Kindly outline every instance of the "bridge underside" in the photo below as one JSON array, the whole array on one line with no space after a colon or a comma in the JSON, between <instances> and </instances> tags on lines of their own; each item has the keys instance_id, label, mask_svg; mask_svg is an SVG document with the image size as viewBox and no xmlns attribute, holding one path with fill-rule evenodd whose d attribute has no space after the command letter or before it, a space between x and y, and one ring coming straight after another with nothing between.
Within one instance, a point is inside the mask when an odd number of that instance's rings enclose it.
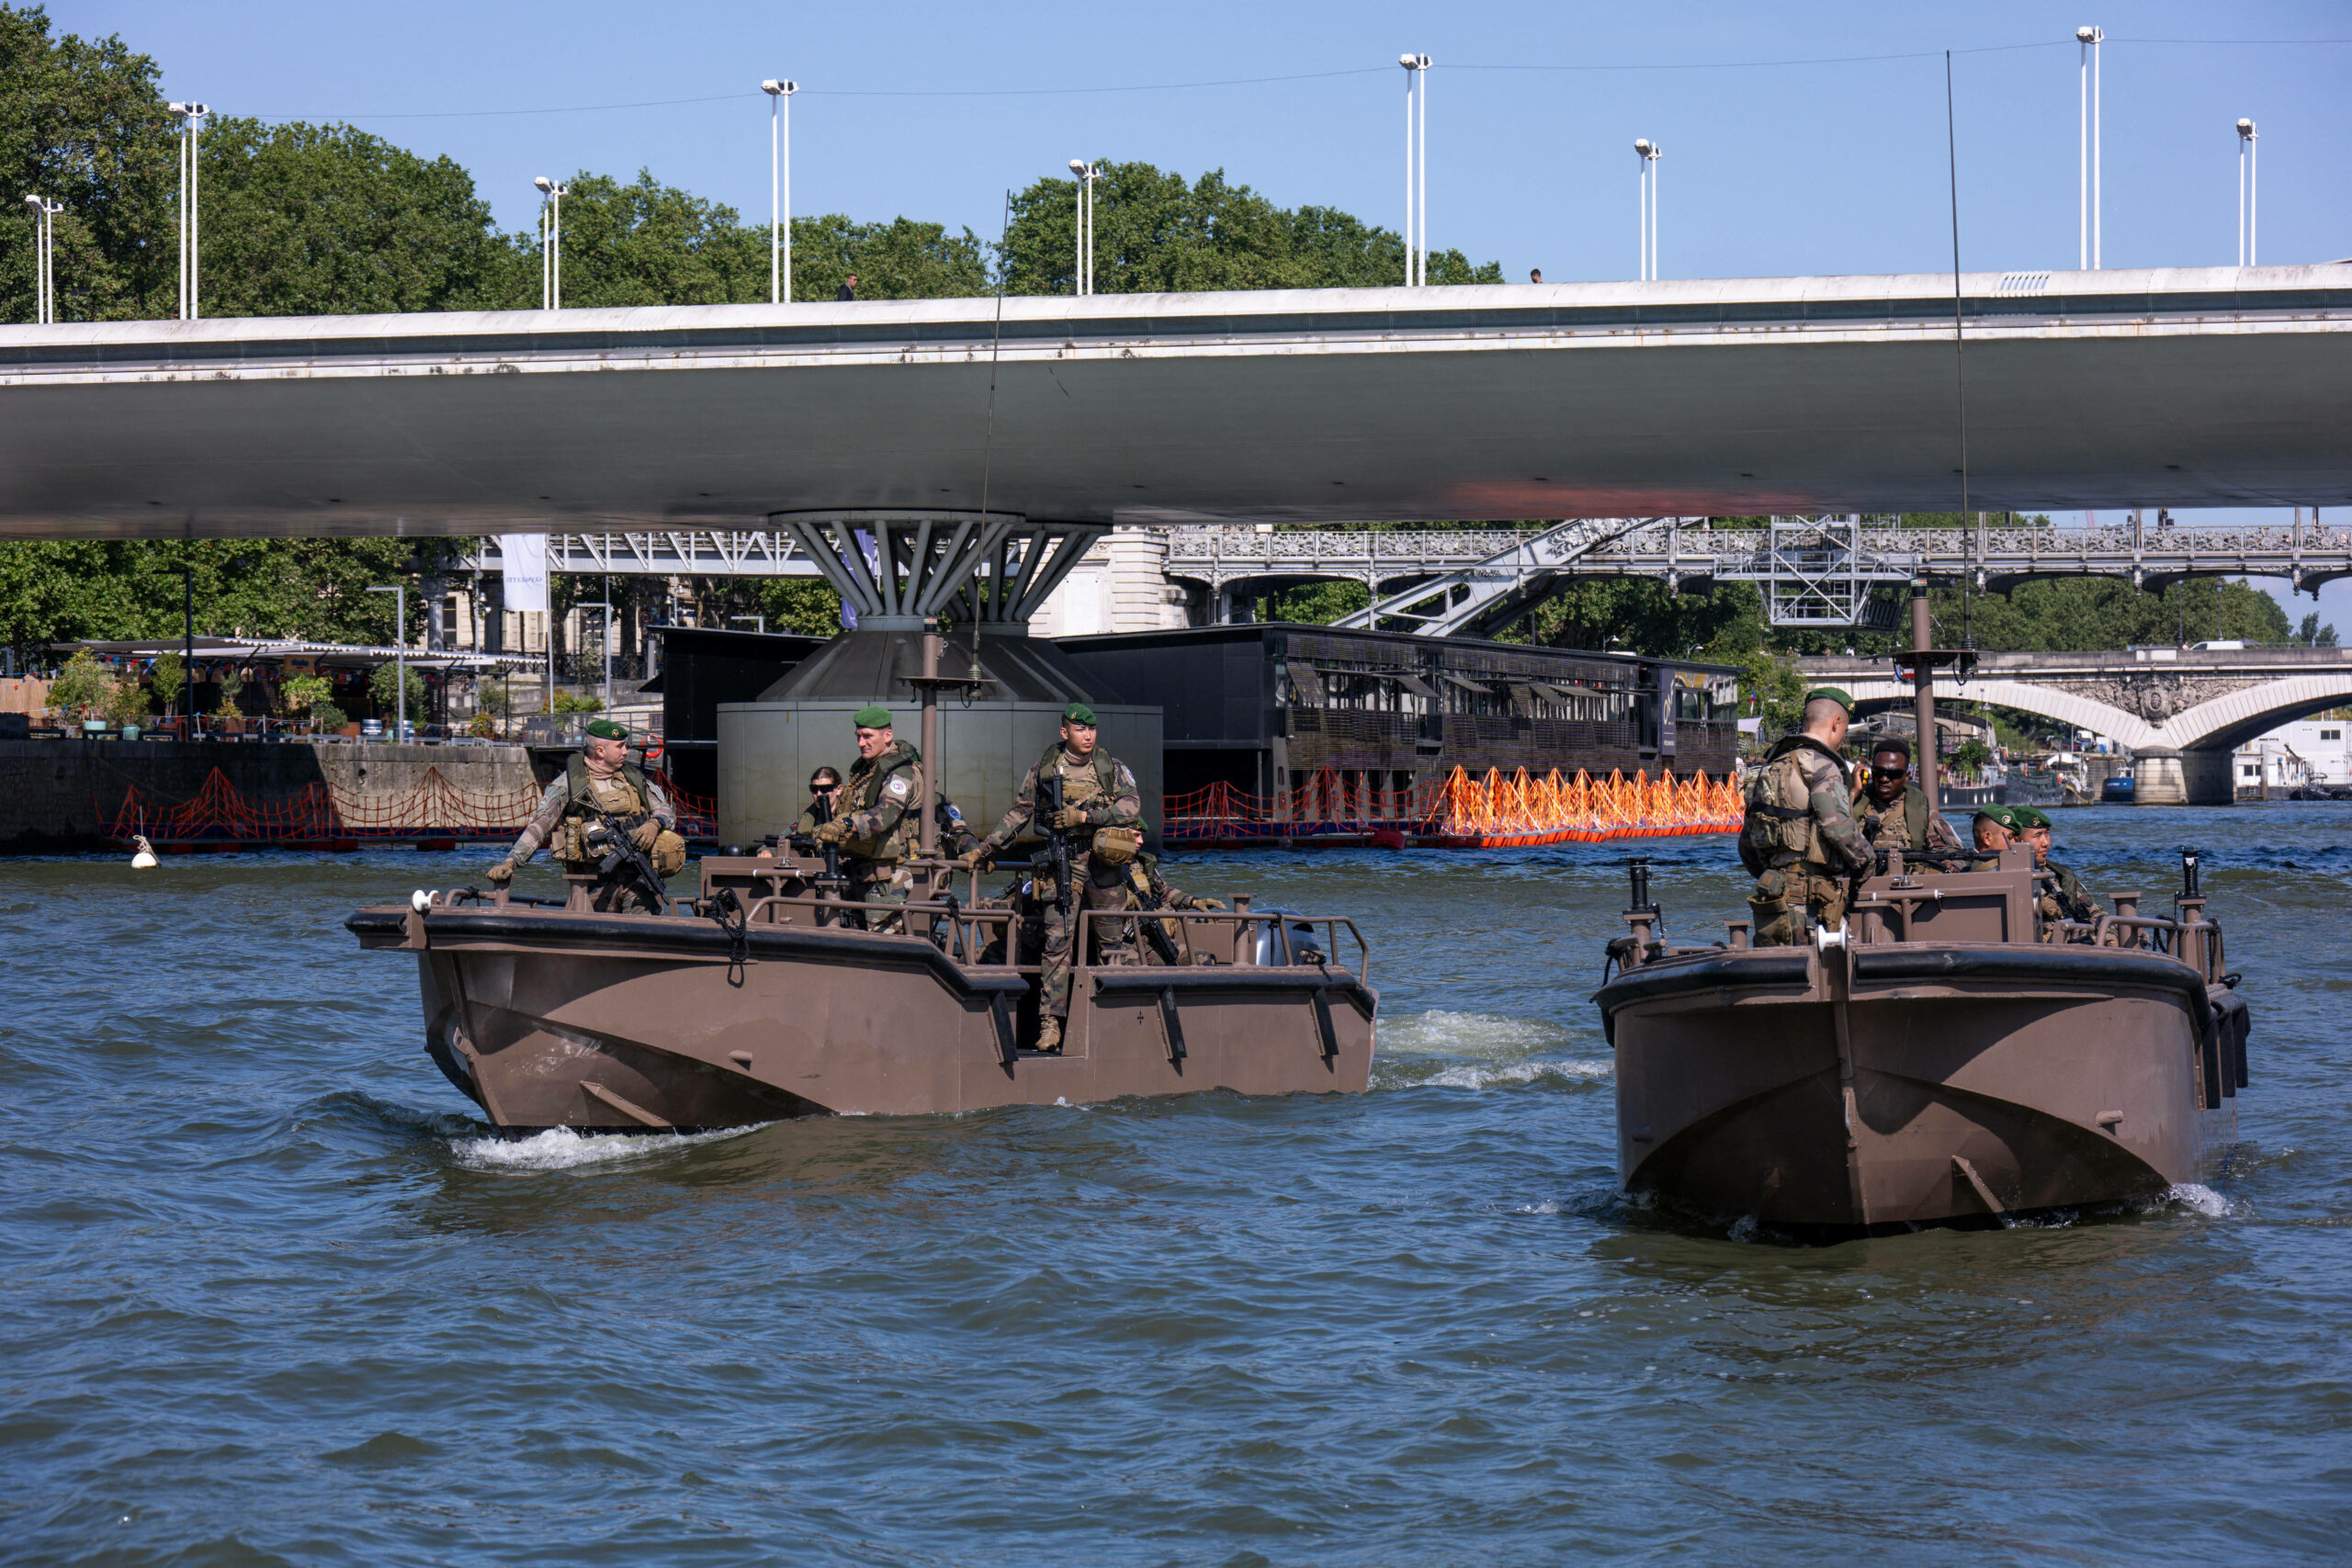
<instances>
[{"instance_id":1,"label":"bridge underside","mask_svg":"<svg viewBox=\"0 0 2352 1568\"><path fill-rule=\"evenodd\" d=\"M0 536L22 537L475 533L691 525L752 527L778 510L980 507L1033 517L1090 522L1541 518L1957 509L1960 483L1950 279L1932 276L1029 299L980 300L0 328ZM2025 290L1991 274L1967 277L1970 503L1996 510L2352 503L2352 266L2047 276Z\"/></svg>"}]
</instances>

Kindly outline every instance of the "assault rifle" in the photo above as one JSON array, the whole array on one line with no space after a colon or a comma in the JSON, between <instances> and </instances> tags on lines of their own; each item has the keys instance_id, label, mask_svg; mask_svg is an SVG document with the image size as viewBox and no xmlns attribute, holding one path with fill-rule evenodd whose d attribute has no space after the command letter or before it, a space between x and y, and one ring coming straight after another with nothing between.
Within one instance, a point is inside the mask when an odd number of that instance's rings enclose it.
<instances>
[{"instance_id":1,"label":"assault rifle","mask_svg":"<svg viewBox=\"0 0 2352 1568\"><path fill-rule=\"evenodd\" d=\"M1046 862L1053 875L1056 912L1067 916L1071 908L1071 867L1069 843L1063 833L1052 824L1064 807L1064 779L1057 773L1041 779L1030 822L1031 831L1046 840Z\"/></svg>"},{"instance_id":2,"label":"assault rifle","mask_svg":"<svg viewBox=\"0 0 2352 1568\"><path fill-rule=\"evenodd\" d=\"M619 818L590 804L585 802L592 822L582 837L582 846L595 856L599 877L626 886L631 881L657 912L665 907L666 885L647 852L634 843L630 835L648 821L658 820L649 812Z\"/></svg>"},{"instance_id":3,"label":"assault rifle","mask_svg":"<svg viewBox=\"0 0 2352 1568\"><path fill-rule=\"evenodd\" d=\"M1151 886L1152 879L1147 871L1146 875L1147 890L1141 900L1142 908L1147 912L1138 919L1145 938L1166 964L1180 965L1182 961L1176 944L1167 928L1166 919L1152 913L1165 908L1165 896Z\"/></svg>"}]
</instances>

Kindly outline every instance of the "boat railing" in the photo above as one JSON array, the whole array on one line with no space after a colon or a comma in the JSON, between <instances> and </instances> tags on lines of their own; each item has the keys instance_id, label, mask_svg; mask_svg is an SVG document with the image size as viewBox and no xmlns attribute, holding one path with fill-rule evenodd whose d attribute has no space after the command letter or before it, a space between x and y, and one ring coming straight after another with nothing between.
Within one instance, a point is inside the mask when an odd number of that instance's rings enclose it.
<instances>
[{"instance_id":1,"label":"boat railing","mask_svg":"<svg viewBox=\"0 0 2352 1568\"><path fill-rule=\"evenodd\" d=\"M1351 918L1241 908L1228 911L1083 910L1089 951L1118 955L1088 966L1096 968L1151 964L1169 966L1313 966L1345 975L1369 986L1369 943ZM1175 955L1172 964L1167 953L1159 952L1148 921L1157 924ZM1352 968L1342 957L1342 932L1356 951ZM1129 942L1125 927L1135 925L1135 941Z\"/></svg>"}]
</instances>

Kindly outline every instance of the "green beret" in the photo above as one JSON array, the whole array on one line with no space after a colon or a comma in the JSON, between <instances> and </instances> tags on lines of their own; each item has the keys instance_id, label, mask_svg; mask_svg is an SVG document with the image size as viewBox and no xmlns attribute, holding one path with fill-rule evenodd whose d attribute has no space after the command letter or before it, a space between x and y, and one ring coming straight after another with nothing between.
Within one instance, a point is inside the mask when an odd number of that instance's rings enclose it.
<instances>
[{"instance_id":1,"label":"green beret","mask_svg":"<svg viewBox=\"0 0 2352 1568\"><path fill-rule=\"evenodd\" d=\"M1062 717L1064 722L1092 728L1097 726L1096 716L1092 709L1082 702L1073 702L1066 708Z\"/></svg>"},{"instance_id":2,"label":"green beret","mask_svg":"<svg viewBox=\"0 0 2352 1568\"><path fill-rule=\"evenodd\" d=\"M2014 831L2018 830L2021 826L2015 812L2007 807L1996 805L1988 805L1979 808L1975 814L1975 819L1988 819L2007 829Z\"/></svg>"},{"instance_id":3,"label":"green beret","mask_svg":"<svg viewBox=\"0 0 2352 1568\"><path fill-rule=\"evenodd\" d=\"M1814 701L1825 699L1833 701L1850 714L1854 706L1854 699L1843 689L1828 686L1818 686L1806 691L1803 703L1809 706Z\"/></svg>"},{"instance_id":4,"label":"green beret","mask_svg":"<svg viewBox=\"0 0 2352 1568\"><path fill-rule=\"evenodd\" d=\"M870 705L857 711L853 716L854 723L857 728L876 729L892 728L893 720L889 710L877 705Z\"/></svg>"},{"instance_id":5,"label":"green beret","mask_svg":"<svg viewBox=\"0 0 2352 1568\"><path fill-rule=\"evenodd\" d=\"M625 727L609 719L594 719L584 725L585 733L590 736L602 739L625 741L629 739L630 731Z\"/></svg>"},{"instance_id":6,"label":"green beret","mask_svg":"<svg viewBox=\"0 0 2352 1568\"><path fill-rule=\"evenodd\" d=\"M2029 806L2021 806L2008 808L2018 827L2031 829L2049 829L2052 825L2051 819L2039 809Z\"/></svg>"}]
</instances>

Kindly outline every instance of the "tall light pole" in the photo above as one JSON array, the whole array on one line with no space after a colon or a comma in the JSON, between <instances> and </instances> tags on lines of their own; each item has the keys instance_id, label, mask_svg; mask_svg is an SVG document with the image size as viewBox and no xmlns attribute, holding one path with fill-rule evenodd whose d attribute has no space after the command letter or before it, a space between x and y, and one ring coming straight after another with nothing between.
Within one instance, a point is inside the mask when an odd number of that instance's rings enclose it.
<instances>
[{"instance_id":1,"label":"tall light pole","mask_svg":"<svg viewBox=\"0 0 2352 1568\"><path fill-rule=\"evenodd\" d=\"M2103 28L2086 25L2075 31L2079 48L2080 171L2078 268L2096 271L2101 267L2100 225L2101 168L2099 78L2099 45L2104 41Z\"/></svg>"},{"instance_id":2,"label":"tall light pole","mask_svg":"<svg viewBox=\"0 0 2352 1568\"><path fill-rule=\"evenodd\" d=\"M395 716L392 739L396 742L404 739L406 694L405 683L405 583L389 586L370 586L368 591L373 592L393 592L396 596L396 620L394 640L396 650Z\"/></svg>"},{"instance_id":3,"label":"tall light pole","mask_svg":"<svg viewBox=\"0 0 2352 1568\"><path fill-rule=\"evenodd\" d=\"M613 607L609 601L609 577L606 581L607 599L596 602L582 602L575 604L577 610L597 608L603 612L600 632L600 646L603 660L603 671L601 686L603 711L610 712L610 673Z\"/></svg>"},{"instance_id":4,"label":"tall light pole","mask_svg":"<svg viewBox=\"0 0 2352 1568\"><path fill-rule=\"evenodd\" d=\"M1397 58L1406 73L1406 210L1405 228L1407 287L1427 284L1426 160L1426 79L1433 61L1425 53L1406 52Z\"/></svg>"},{"instance_id":5,"label":"tall light pole","mask_svg":"<svg viewBox=\"0 0 2352 1568\"><path fill-rule=\"evenodd\" d=\"M542 220L543 310L560 310L560 200L569 193L568 188L545 176L537 176L533 183L544 197Z\"/></svg>"},{"instance_id":6,"label":"tall light pole","mask_svg":"<svg viewBox=\"0 0 2352 1568\"><path fill-rule=\"evenodd\" d=\"M1640 279L1646 281L1657 280L1658 274L1657 236L1657 163L1662 154L1662 146L1645 138L1637 138L1634 144L1638 164L1640 251Z\"/></svg>"},{"instance_id":7,"label":"tall light pole","mask_svg":"<svg viewBox=\"0 0 2352 1568\"><path fill-rule=\"evenodd\" d=\"M64 204L51 202L40 195L28 193L23 197L34 222L37 307L37 324L52 324L55 321L53 245L53 217L64 209Z\"/></svg>"},{"instance_id":8,"label":"tall light pole","mask_svg":"<svg viewBox=\"0 0 2352 1568\"><path fill-rule=\"evenodd\" d=\"M201 120L209 114L208 104L171 102L166 108L180 119L179 176L180 235L179 276L180 295L179 320L196 320L201 315L198 305L198 156Z\"/></svg>"},{"instance_id":9,"label":"tall light pole","mask_svg":"<svg viewBox=\"0 0 2352 1568\"><path fill-rule=\"evenodd\" d=\"M2257 129L2253 119L2242 118L2235 122L2240 142L2239 171L2239 231L2238 264L2242 266L2257 265L2256 224L2256 154Z\"/></svg>"},{"instance_id":10,"label":"tall light pole","mask_svg":"<svg viewBox=\"0 0 2352 1568\"><path fill-rule=\"evenodd\" d=\"M1094 184L1099 175L1099 167L1081 159L1071 159L1068 164L1077 184L1075 282L1075 293L1084 296L1093 293L1094 228Z\"/></svg>"},{"instance_id":11,"label":"tall light pole","mask_svg":"<svg viewBox=\"0 0 2352 1568\"><path fill-rule=\"evenodd\" d=\"M763 91L771 96L771 304L780 303L790 296L790 278L788 98L797 91L797 81L767 78L761 83Z\"/></svg>"}]
</instances>

